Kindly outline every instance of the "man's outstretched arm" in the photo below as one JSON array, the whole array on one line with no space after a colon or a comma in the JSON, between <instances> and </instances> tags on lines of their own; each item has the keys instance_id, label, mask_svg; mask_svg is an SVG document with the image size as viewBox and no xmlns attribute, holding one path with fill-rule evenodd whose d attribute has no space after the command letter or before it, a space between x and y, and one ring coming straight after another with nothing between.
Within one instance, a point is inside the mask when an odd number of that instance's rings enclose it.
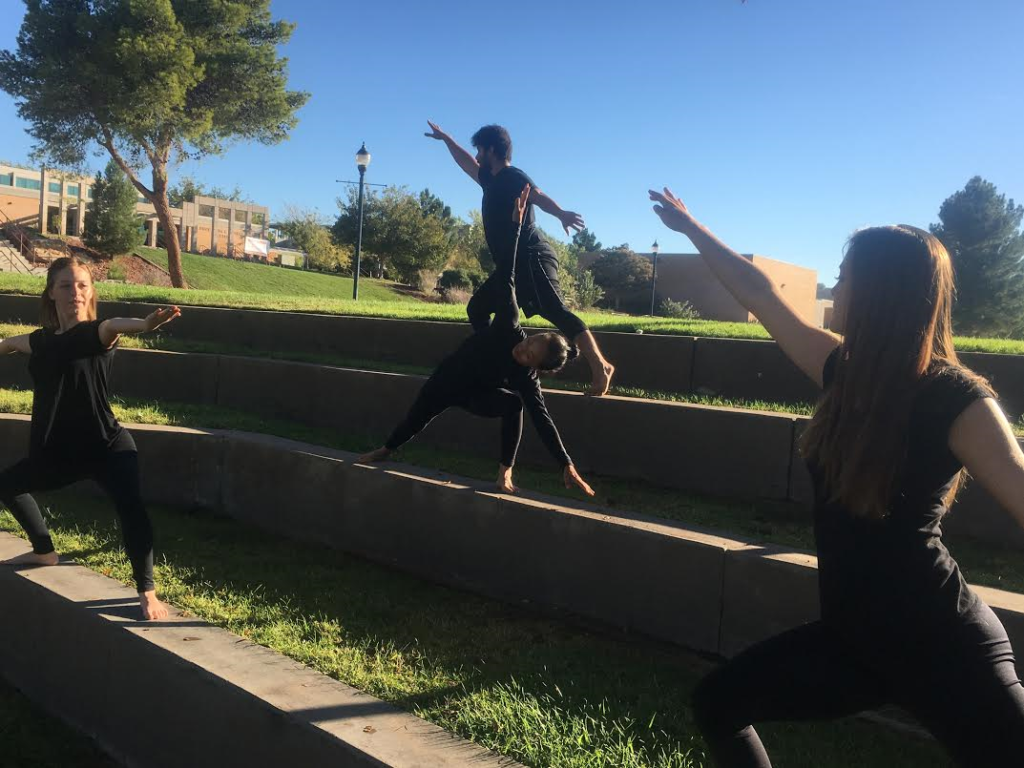
<instances>
[{"instance_id":1,"label":"man's outstretched arm","mask_svg":"<svg viewBox=\"0 0 1024 768\"><path fill-rule=\"evenodd\" d=\"M463 148L449 135L433 122L427 121L432 131L424 133L427 137L444 142L452 156L461 169L475 181L479 184L479 165L473 155Z\"/></svg>"},{"instance_id":2,"label":"man's outstretched arm","mask_svg":"<svg viewBox=\"0 0 1024 768\"><path fill-rule=\"evenodd\" d=\"M564 210L552 199L538 189L534 188L530 196L529 202L536 205L543 211L553 216L559 220L567 235L571 234L570 229L581 231L585 226L582 216L576 212Z\"/></svg>"}]
</instances>

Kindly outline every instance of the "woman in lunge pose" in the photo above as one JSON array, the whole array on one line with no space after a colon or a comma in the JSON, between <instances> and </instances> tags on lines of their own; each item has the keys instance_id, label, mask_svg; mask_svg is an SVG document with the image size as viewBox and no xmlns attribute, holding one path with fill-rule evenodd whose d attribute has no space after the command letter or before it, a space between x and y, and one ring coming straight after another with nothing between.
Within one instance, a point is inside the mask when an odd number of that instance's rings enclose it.
<instances>
[{"instance_id":1,"label":"woman in lunge pose","mask_svg":"<svg viewBox=\"0 0 1024 768\"><path fill-rule=\"evenodd\" d=\"M434 418L450 407L459 407L479 416L501 419L501 459L497 484L502 492L515 492L512 473L522 433L522 416L524 405L547 448L563 468L563 478L567 488L575 485L592 497L593 491L577 472L563 445L557 430L546 408L537 371L557 371L576 353L563 336L550 332L528 336L519 325L519 311L515 289L515 263L518 239L510 243L511 253L500 268L503 297L493 322L476 331L451 355L441 363L423 387L406 417L394 430L384 446L359 458L363 462L382 461L418 433ZM530 191L528 184L516 200L512 212L516 226L521 225Z\"/></svg>"},{"instance_id":2,"label":"woman in lunge pose","mask_svg":"<svg viewBox=\"0 0 1024 768\"><path fill-rule=\"evenodd\" d=\"M814 523L818 554L821 619L751 647L717 669L697 686L693 702L697 721L717 766L766 768L771 762L753 726L757 722L836 718L892 702L910 711L940 742L959 765L992 768L1024 764L1024 695L1007 635L997 617L968 586L941 538L941 522L967 470L1024 526L1024 456L987 383L960 364L953 347L950 315L954 275L947 249L930 233L905 225L869 228L855 233L849 242L834 294L833 333L809 325L787 304L766 274L719 241L667 190L649 193L664 224L691 239L704 260L733 296L763 323L785 354L825 391L800 446L815 482Z\"/></svg>"},{"instance_id":3,"label":"woman in lunge pose","mask_svg":"<svg viewBox=\"0 0 1024 768\"><path fill-rule=\"evenodd\" d=\"M108 400L108 377L119 335L152 331L180 315L178 307L161 308L143 319L119 318L97 321L96 297L91 274L85 264L72 256L55 260L49 269L42 299L43 328L30 334L0 340L0 355L18 352L29 355L29 368L34 384L29 457L0 473L0 498L27 533L34 551L8 561L9 565L55 565L59 561L41 512L30 493L56 489L88 477L96 481L113 500L122 525L126 551L130 559L144 619L151 620L167 617L167 608L157 599L153 577L153 538L150 522L141 496L137 452L132 436L115 420Z\"/></svg>"}]
</instances>

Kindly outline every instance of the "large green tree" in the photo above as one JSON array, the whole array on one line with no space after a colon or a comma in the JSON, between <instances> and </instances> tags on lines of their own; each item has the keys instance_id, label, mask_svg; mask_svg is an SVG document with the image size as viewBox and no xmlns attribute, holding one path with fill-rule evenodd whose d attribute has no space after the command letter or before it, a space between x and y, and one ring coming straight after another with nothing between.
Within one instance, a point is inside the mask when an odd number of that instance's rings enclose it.
<instances>
[{"instance_id":1,"label":"large green tree","mask_svg":"<svg viewBox=\"0 0 1024 768\"><path fill-rule=\"evenodd\" d=\"M596 252L602 250L602 246L592 231L587 228L585 228L573 234L572 241L572 247L579 253L585 253Z\"/></svg>"},{"instance_id":2,"label":"large green tree","mask_svg":"<svg viewBox=\"0 0 1024 768\"><path fill-rule=\"evenodd\" d=\"M627 243L614 248L605 250L589 267L596 284L604 293L606 302L617 309L623 309L640 311L649 300L653 268L652 262L638 255L629 248Z\"/></svg>"},{"instance_id":3,"label":"large green tree","mask_svg":"<svg viewBox=\"0 0 1024 768\"><path fill-rule=\"evenodd\" d=\"M379 278L389 273L401 281L416 283L420 271L438 273L448 260L453 246L440 217L424 211L419 198L401 187L388 187L381 193L371 192L364 196L363 234L362 247L369 264L376 264L376 270L369 270ZM347 200L338 199L339 215L332 229L336 242L353 247L357 240L358 206L356 191L351 189Z\"/></svg>"},{"instance_id":4,"label":"large green tree","mask_svg":"<svg viewBox=\"0 0 1024 768\"><path fill-rule=\"evenodd\" d=\"M110 256L129 252L143 242L144 235L139 216L136 212L137 192L120 167L111 159L107 164L104 173L97 178L93 186L93 199L88 208L85 224L84 242L92 248Z\"/></svg>"},{"instance_id":5,"label":"large green tree","mask_svg":"<svg viewBox=\"0 0 1024 768\"><path fill-rule=\"evenodd\" d=\"M1024 208L998 193L996 186L976 175L943 203L939 212L940 223L932 225L931 230L943 243L951 255L957 283L957 297L953 310L954 327L958 333L973 335L1004 335L1021 331L1024 323L1024 234L1021 230Z\"/></svg>"},{"instance_id":6,"label":"large green tree","mask_svg":"<svg viewBox=\"0 0 1024 768\"><path fill-rule=\"evenodd\" d=\"M345 246L339 246L334 242L329 228L321 223L319 214L315 211L287 206L284 220L274 225L290 238L294 246L306 254L310 266L318 270L338 272L349 269L351 259L351 249Z\"/></svg>"},{"instance_id":7,"label":"large green tree","mask_svg":"<svg viewBox=\"0 0 1024 768\"><path fill-rule=\"evenodd\" d=\"M0 51L0 87L16 99L19 115L28 122L38 158L56 165L82 165L89 151L98 146L106 150L139 191L154 207L165 232L172 283L184 287L177 233L171 219L168 198L168 166L174 156L192 158L223 151L232 140L255 140L269 145L284 140L297 121L295 114L309 95L287 89L286 59L277 56L277 47L288 41L294 25L271 19L268 0L27 0L16 51ZM152 172L149 185L142 182L142 168Z\"/></svg>"}]
</instances>

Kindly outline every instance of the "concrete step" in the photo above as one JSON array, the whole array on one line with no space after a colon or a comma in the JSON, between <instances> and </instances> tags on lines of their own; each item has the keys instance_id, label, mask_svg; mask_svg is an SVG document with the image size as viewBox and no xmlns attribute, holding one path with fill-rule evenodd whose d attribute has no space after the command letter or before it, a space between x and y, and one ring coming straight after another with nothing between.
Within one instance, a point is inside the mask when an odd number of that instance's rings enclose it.
<instances>
[{"instance_id":1,"label":"concrete step","mask_svg":"<svg viewBox=\"0 0 1024 768\"><path fill-rule=\"evenodd\" d=\"M24 274L45 274L46 266L33 264L23 257L16 246L0 232L0 271Z\"/></svg>"},{"instance_id":2,"label":"concrete step","mask_svg":"<svg viewBox=\"0 0 1024 768\"><path fill-rule=\"evenodd\" d=\"M95 739L114 758L123 764L156 768L236 768L262 766L343 766L347 768L522 768L516 764L388 704L220 628L173 611L165 621L139 622L135 591L84 567L65 562L62 567L39 569L0 569L0 614L24 619L6 625L0 636L0 674L37 703ZM0 532L0 559L16 556L29 550L24 540ZM157 693L140 706L140 686Z\"/></svg>"}]
</instances>

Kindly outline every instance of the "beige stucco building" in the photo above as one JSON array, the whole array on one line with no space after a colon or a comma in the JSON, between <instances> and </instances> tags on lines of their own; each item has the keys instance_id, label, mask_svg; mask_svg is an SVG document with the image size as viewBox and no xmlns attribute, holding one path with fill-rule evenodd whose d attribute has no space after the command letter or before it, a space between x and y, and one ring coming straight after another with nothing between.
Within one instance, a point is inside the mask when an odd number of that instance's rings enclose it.
<instances>
[{"instance_id":1,"label":"beige stucco building","mask_svg":"<svg viewBox=\"0 0 1024 768\"><path fill-rule=\"evenodd\" d=\"M82 233L92 195L93 177L66 174L46 169L37 169L0 163L0 223L9 220L58 234L78 235ZM269 222L269 209L265 206L198 196L194 202L185 202L180 208L171 208L171 216L183 250L200 253L234 256L242 256L245 236L265 238ZM154 207L140 195L135 208L146 228L146 244L156 246L163 243L163 231L157 219Z\"/></svg>"},{"instance_id":2,"label":"beige stucco building","mask_svg":"<svg viewBox=\"0 0 1024 768\"><path fill-rule=\"evenodd\" d=\"M727 321L746 322L757 320L732 297L710 270L698 254L660 253L657 260L657 277L656 294L662 299L669 298L678 302L689 301L704 319ZM742 254L768 274L786 299L808 322L815 323L817 319L817 303L816 299L817 271L755 254ZM580 258L580 266L587 266L597 258L597 254L583 254ZM641 257L653 261L653 253L639 253Z\"/></svg>"}]
</instances>

